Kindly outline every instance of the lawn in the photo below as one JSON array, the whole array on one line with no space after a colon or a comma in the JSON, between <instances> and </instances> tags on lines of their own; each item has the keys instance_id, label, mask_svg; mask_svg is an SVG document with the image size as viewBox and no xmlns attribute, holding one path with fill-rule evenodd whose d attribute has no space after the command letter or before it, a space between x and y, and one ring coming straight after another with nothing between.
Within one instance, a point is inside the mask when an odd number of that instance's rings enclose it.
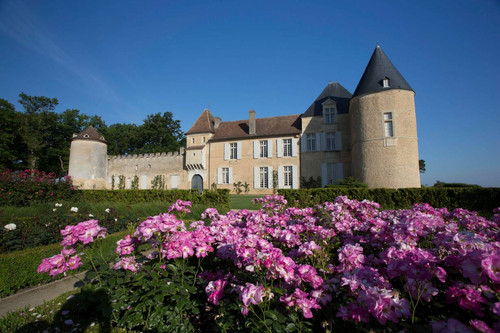
<instances>
[{"instance_id":1,"label":"lawn","mask_svg":"<svg viewBox=\"0 0 500 333\"><path fill-rule=\"evenodd\" d=\"M259 209L261 205L254 205L250 202L254 199L263 197L263 195L238 195L230 194L230 205L231 209L247 209L252 210Z\"/></svg>"}]
</instances>

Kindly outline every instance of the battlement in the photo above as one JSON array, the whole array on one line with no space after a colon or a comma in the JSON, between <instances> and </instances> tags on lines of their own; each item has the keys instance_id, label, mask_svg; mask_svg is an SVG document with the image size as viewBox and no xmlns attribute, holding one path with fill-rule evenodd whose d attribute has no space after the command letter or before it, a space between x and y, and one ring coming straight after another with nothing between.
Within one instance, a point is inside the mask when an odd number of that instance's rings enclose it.
<instances>
[{"instance_id":1,"label":"battlement","mask_svg":"<svg viewBox=\"0 0 500 333\"><path fill-rule=\"evenodd\" d=\"M111 160L132 160L153 159L162 158L177 157L182 156L185 154L185 150L186 149L182 148L179 151L175 152L171 152L165 153L167 152L157 153L136 154L124 155L108 155L108 159Z\"/></svg>"}]
</instances>

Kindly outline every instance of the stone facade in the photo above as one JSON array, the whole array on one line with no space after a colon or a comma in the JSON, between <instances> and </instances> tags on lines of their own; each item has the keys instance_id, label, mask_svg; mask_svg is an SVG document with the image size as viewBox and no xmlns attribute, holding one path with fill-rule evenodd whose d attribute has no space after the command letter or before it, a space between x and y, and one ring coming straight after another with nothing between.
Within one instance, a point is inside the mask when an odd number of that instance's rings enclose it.
<instances>
[{"instance_id":1,"label":"stone facade","mask_svg":"<svg viewBox=\"0 0 500 333\"><path fill-rule=\"evenodd\" d=\"M168 189L206 189L212 187L234 189L234 183L246 184L250 194L269 194L276 188L299 188L301 179L320 179L321 185L334 184L345 177L352 176L373 187L392 188L421 187L418 160L418 144L413 90L389 60L382 50L377 46L354 93L349 92L337 82L330 83L303 114L258 119L254 110L249 111L248 118L240 121L224 122L205 109L186 134L186 148L176 153L115 156L106 156L106 141L92 128L74 136L71 146L69 175L73 177L75 184L83 188L111 188L113 176L116 189L120 175L125 181L125 188L131 188L135 178L135 186L140 189L152 188L152 180L157 176L163 176Z\"/></svg>"}]
</instances>

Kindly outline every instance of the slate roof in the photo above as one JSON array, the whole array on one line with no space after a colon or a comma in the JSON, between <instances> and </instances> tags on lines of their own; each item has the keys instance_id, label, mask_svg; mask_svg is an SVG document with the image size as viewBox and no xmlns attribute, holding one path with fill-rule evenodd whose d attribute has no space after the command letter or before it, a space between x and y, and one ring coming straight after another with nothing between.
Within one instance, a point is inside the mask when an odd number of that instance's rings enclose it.
<instances>
[{"instance_id":1,"label":"slate roof","mask_svg":"<svg viewBox=\"0 0 500 333\"><path fill-rule=\"evenodd\" d=\"M290 115L286 116L279 116L267 118L256 118L256 133L253 135L249 135L248 119L228 122L221 122L214 135L211 139L211 141L260 137L286 135L295 135L301 133L301 121L300 119L301 115Z\"/></svg>"},{"instance_id":2,"label":"slate roof","mask_svg":"<svg viewBox=\"0 0 500 333\"><path fill-rule=\"evenodd\" d=\"M353 97L365 94L380 92L384 90L395 89L413 90L407 82L378 45L377 45L364 72L362 77L353 95ZM382 87L382 80L387 77L390 81L390 87L386 88Z\"/></svg>"},{"instance_id":3,"label":"slate roof","mask_svg":"<svg viewBox=\"0 0 500 333\"><path fill-rule=\"evenodd\" d=\"M344 88L341 84L336 81L328 84L322 92L306 111L304 112L303 116L309 117L316 116L321 116L323 111L322 103L329 98L333 100L337 103L337 114L344 114L348 113L349 109L349 102L352 96L350 92Z\"/></svg>"},{"instance_id":4,"label":"slate roof","mask_svg":"<svg viewBox=\"0 0 500 333\"><path fill-rule=\"evenodd\" d=\"M189 130L185 133L186 135L190 134L207 133L213 133L215 132L214 125L214 118L211 113L208 109L205 109L197 120Z\"/></svg>"},{"instance_id":5,"label":"slate roof","mask_svg":"<svg viewBox=\"0 0 500 333\"><path fill-rule=\"evenodd\" d=\"M107 142L102 135L97 132L92 126L89 126L83 131L75 136L73 136L72 140L90 140L97 141L105 143L107 143Z\"/></svg>"}]
</instances>

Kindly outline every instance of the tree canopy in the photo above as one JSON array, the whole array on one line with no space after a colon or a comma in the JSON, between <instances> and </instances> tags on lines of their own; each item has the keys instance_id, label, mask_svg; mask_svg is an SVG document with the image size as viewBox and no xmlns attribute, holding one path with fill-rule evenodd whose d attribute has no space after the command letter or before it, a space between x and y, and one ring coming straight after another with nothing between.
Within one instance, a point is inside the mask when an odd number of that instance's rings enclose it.
<instances>
[{"instance_id":1,"label":"tree canopy","mask_svg":"<svg viewBox=\"0 0 500 333\"><path fill-rule=\"evenodd\" d=\"M108 143L108 154L114 155L176 151L185 144L185 138L180 126L180 121L174 119L172 112L149 114L141 125L131 124L113 124L108 127L99 115L90 116L76 109L68 109L57 114L58 99L41 96L31 96L24 93L19 94L22 110L16 110L13 104L4 99L0 99L0 119L2 126L0 133L0 169L18 169L31 168L62 175L66 174L69 161L69 151L72 135L83 131L87 126L92 126L103 135Z\"/></svg>"}]
</instances>

